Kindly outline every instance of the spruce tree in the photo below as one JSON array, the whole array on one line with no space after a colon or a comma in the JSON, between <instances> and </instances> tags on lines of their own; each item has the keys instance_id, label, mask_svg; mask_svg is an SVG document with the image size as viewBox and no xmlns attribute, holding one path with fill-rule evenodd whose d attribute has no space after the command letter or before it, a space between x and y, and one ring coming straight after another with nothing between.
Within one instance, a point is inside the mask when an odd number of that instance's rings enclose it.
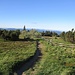
<instances>
[{"instance_id":1,"label":"spruce tree","mask_svg":"<svg viewBox=\"0 0 75 75\"><path fill-rule=\"evenodd\" d=\"M26 30L25 25L23 29L24 30Z\"/></svg>"}]
</instances>

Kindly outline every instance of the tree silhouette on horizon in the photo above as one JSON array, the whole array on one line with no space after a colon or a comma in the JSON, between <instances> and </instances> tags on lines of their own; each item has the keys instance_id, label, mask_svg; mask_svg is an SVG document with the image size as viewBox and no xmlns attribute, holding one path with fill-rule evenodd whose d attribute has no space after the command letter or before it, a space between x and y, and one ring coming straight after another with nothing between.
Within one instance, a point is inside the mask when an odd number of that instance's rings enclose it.
<instances>
[{"instance_id":1,"label":"tree silhouette on horizon","mask_svg":"<svg viewBox=\"0 0 75 75\"><path fill-rule=\"evenodd\" d=\"M24 26L23 30L26 30L25 25Z\"/></svg>"}]
</instances>

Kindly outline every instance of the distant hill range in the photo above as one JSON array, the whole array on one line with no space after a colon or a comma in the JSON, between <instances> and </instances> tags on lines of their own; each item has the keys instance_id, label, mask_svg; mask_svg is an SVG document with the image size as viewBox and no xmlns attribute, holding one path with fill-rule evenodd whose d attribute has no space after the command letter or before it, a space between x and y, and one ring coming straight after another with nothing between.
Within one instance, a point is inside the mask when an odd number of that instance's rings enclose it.
<instances>
[{"instance_id":1,"label":"distant hill range","mask_svg":"<svg viewBox=\"0 0 75 75\"><path fill-rule=\"evenodd\" d=\"M43 32L48 31L56 32L57 34L61 34L62 32L63 31L56 30L52 30L40 29L34 29L38 31L38 32L42 32L45 31ZM24 30L22 28L0 28L1 29L12 30L17 30L15 29ZM25 29L28 30L32 30L29 28Z\"/></svg>"}]
</instances>

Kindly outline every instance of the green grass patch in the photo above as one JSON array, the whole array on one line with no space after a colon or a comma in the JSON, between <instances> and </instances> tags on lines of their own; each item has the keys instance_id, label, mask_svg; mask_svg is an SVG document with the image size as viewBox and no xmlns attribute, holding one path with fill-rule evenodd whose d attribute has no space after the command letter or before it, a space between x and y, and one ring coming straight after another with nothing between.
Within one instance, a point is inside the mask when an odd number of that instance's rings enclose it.
<instances>
[{"instance_id":1,"label":"green grass patch","mask_svg":"<svg viewBox=\"0 0 75 75\"><path fill-rule=\"evenodd\" d=\"M11 41L9 42L0 42L0 73L3 75L9 75L10 72L12 72L12 68L15 64L20 62L23 61L27 60L29 57L33 56L36 50L36 42L32 42L28 41L26 42L22 41L24 42L20 41L16 41L12 42Z\"/></svg>"},{"instance_id":2,"label":"green grass patch","mask_svg":"<svg viewBox=\"0 0 75 75\"><path fill-rule=\"evenodd\" d=\"M58 39L52 38L48 38L48 36L45 40L41 40L41 44L43 45L41 49L42 55L43 53L41 60L38 62L36 64L33 68L33 69L30 69L24 73L27 75L75 75L75 45L68 42L63 41L61 38L56 38ZM32 70L34 69L34 71Z\"/></svg>"}]
</instances>

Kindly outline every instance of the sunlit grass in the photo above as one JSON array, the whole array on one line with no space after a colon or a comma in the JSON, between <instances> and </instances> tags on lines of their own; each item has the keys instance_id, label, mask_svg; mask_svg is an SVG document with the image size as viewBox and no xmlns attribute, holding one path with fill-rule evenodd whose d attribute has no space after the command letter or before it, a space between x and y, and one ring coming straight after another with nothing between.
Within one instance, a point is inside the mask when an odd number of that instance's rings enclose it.
<instances>
[{"instance_id":1,"label":"sunlit grass","mask_svg":"<svg viewBox=\"0 0 75 75\"><path fill-rule=\"evenodd\" d=\"M14 42L16 41L12 42L11 41L9 42L0 42L0 73L3 73L3 75L9 75L9 72L13 71L12 70L12 66L13 66L17 63L21 61L25 61L26 60L31 56L33 56L36 50L36 43L34 42L32 42L28 41L26 42L22 41L24 42L18 41Z\"/></svg>"},{"instance_id":2,"label":"sunlit grass","mask_svg":"<svg viewBox=\"0 0 75 75\"><path fill-rule=\"evenodd\" d=\"M38 61L34 67L34 72L31 68L29 71L30 72L25 72L26 74L27 75L31 74L36 75L74 75L75 73L75 62L74 64L75 60L75 45L62 40L61 38L56 38L58 39L52 38L50 38L46 37L46 39L42 41L41 40L41 44L44 46L41 47L41 51L43 55L42 56L41 60L39 62ZM51 42L48 40L53 40ZM63 46L60 45L61 43L62 45Z\"/></svg>"}]
</instances>

